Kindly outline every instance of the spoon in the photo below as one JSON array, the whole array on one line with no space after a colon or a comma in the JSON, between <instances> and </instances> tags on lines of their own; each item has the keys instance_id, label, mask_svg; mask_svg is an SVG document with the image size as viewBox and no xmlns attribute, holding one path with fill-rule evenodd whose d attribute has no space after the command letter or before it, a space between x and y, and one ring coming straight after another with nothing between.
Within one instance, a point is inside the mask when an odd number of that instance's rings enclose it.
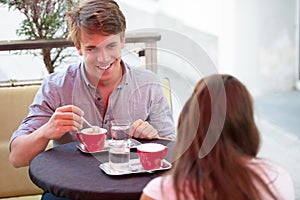
<instances>
[{"instance_id":1,"label":"spoon","mask_svg":"<svg viewBox=\"0 0 300 200\"><path fill-rule=\"evenodd\" d=\"M97 132L99 129L99 127L91 125L84 117L82 117L83 121L90 127L92 128L93 132Z\"/></svg>"},{"instance_id":2,"label":"spoon","mask_svg":"<svg viewBox=\"0 0 300 200\"><path fill-rule=\"evenodd\" d=\"M93 128L93 126L83 117L82 116L83 121L90 127Z\"/></svg>"},{"instance_id":3,"label":"spoon","mask_svg":"<svg viewBox=\"0 0 300 200\"><path fill-rule=\"evenodd\" d=\"M159 136L155 139L163 140L172 141L174 140L172 139L167 137Z\"/></svg>"}]
</instances>

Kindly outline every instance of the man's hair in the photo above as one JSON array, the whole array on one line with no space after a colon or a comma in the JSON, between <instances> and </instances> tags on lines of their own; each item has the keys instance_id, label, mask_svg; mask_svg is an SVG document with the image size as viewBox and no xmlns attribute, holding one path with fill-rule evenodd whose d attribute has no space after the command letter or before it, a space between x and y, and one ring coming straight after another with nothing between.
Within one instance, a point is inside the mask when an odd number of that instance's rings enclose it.
<instances>
[{"instance_id":1,"label":"man's hair","mask_svg":"<svg viewBox=\"0 0 300 200\"><path fill-rule=\"evenodd\" d=\"M78 8L72 11L67 12L66 16L68 21L68 25L70 29L69 37L68 38L73 40L74 44L80 46L80 37L81 31L85 31L89 34L115 35L120 33L124 36L125 31L126 27L126 20L119 6L115 1L111 0L86 0L80 4Z\"/></svg>"}]
</instances>

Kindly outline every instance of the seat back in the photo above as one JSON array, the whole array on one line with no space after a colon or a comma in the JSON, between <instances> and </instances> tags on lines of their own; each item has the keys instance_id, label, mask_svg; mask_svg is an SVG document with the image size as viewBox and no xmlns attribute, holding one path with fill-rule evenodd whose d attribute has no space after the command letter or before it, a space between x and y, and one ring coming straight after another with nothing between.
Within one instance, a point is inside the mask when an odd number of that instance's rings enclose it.
<instances>
[{"instance_id":1,"label":"seat back","mask_svg":"<svg viewBox=\"0 0 300 200\"><path fill-rule=\"evenodd\" d=\"M8 158L9 154L8 143L13 132L17 129L21 122L26 116L28 113L28 107L32 102L35 95L40 86L22 86L18 87L10 87L0 88L0 120L1 124L0 141L0 184L0 198L3 197L21 196L28 195L41 194L43 191L32 183L29 177L28 171L28 167L19 168L17 169L12 166L9 162Z\"/></svg>"}]
</instances>

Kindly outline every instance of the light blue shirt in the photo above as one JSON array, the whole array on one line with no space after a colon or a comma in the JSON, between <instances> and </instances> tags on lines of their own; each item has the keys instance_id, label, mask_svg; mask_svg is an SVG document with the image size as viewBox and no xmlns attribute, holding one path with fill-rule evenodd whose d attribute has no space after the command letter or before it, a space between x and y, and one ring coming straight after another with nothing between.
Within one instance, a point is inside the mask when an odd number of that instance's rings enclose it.
<instances>
[{"instance_id":1,"label":"light blue shirt","mask_svg":"<svg viewBox=\"0 0 300 200\"><path fill-rule=\"evenodd\" d=\"M76 105L84 111L85 118L94 125L97 125L109 130L110 121L113 119L128 119L132 122L141 119L150 123L158 132L160 136L175 138L175 128L172 114L158 77L155 73L144 69L133 68L126 63L122 62L124 73L119 85L114 89L109 98L107 110L104 115L104 104L100 92L90 83L86 77L83 63L72 65L68 68L66 72L60 72L54 73L45 78L41 87L36 95L34 100L29 109L29 114L23 121L17 130L12 135L10 142L19 135L30 134L48 121L57 108L66 105ZM58 140L54 141L54 145L63 144L68 142L77 141L75 134L72 132L68 132L63 137Z\"/></svg>"}]
</instances>

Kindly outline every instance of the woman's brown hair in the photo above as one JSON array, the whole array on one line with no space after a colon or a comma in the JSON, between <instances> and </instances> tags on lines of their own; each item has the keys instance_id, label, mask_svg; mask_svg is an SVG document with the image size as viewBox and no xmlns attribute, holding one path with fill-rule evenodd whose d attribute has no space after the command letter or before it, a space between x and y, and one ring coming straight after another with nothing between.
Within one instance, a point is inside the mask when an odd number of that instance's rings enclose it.
<instances>
[{"instance_id":1,"label":"woman's brown hair","mask_svg":"<svg viewBox=\"0 0 300 200\"><path fill-rule=\"evenodd\" d=\"M115 1L111 0L86 0L81 3L78 8L73 11L67 13L68 24L70 31L69 38L72 39L75 45L80 46L80 34L82 30L90 34L99 33L105 35L115 35L120 33L123 37L125 32L126 26L126 21L124 16L118 5Z\"/></svg>"},{"instance_id":2,"label":"woman's brown hair","mask_svg":"<svg viewBox=\"0 0 300 200\"><path fill-rule=\"evenodd\" d=\"M209 200L222 199L247 200L260 199L261 190L265 191L275 199L274 195L256 172L249 167L249 162L252 158L256 158L259 149L260 141L259 132L255 123L252 99L250 94L247 89L239 80L232 76L228 75L220 75L216 74L207 77L199 81L194 90L193 93L184 106L179 117L176 150L174 157L178 157L171 172L174 180L174 188L176 192L177 200L181 197L186 199L191 193L195 199L207 199ZM203 155L203 148L206 148L207 153ZM204 144L205 139L210 145ZM258 183L260 190L256 187ZM217 121L212 119L217 117ZM189 188L188 190L182 188Z\"/></svg>"}]
</instances>

